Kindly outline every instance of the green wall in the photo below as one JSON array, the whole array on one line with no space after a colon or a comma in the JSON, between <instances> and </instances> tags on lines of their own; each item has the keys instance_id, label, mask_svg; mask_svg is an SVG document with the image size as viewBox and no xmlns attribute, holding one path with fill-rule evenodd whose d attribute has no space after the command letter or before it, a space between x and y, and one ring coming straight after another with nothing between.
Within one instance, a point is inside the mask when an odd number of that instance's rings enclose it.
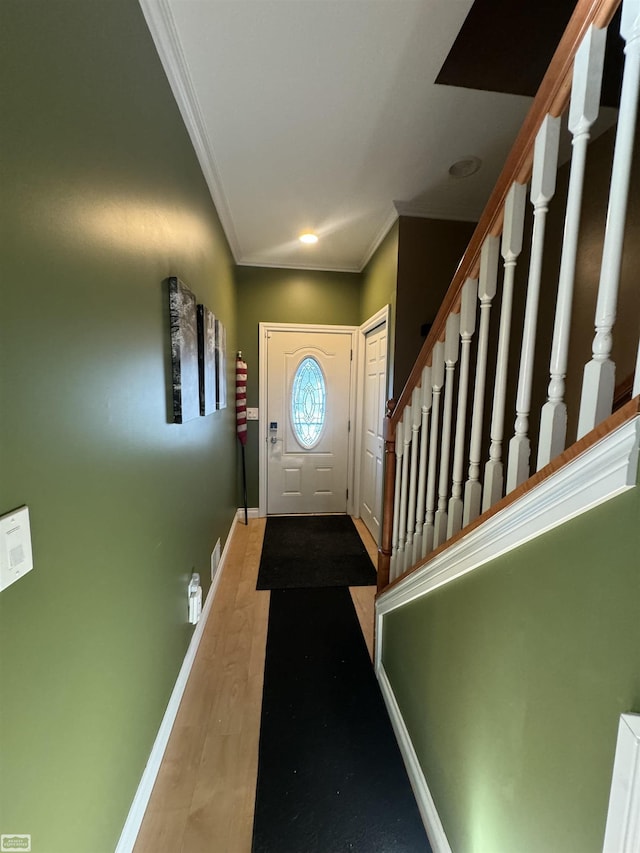
<instances>
[{"instance_id":1,"label":"green wall","mask_svg":"<svg viewBox=\"0 0 640 853\"><path fill-rule=\"evenodd\" d=\"M362 272L362 288L360 318L360 323L364 322L387 304L395 306L398 265L399 222L397 219Z\"/></svg>"},{"instance_id":2,"label":"green wall","mask_svg":"<svg viewBox=\"0 0 640 853\"><path fill-rule=\"evenodd\" d=\"M259 322L344 325L358 326L386 305L391 304L390 331L390 382L393 374L393 351L395 336L395 314L399 226L397 220L361 274L242 266L236 268L238 335L238 344L248 365L247 401L249 407L257 407L259 402L258 374L259 370ZM249 507L257 507L259 501L258 422L249 421L246 451L248 502ZM241 479L238 471L238 489L241 496Z\"/></svg>"},{"instance_id":3,"label":"green wall","mask_svg":"<svg viewBox=\"0 0 640 853\"><path fill-rule=\"evenodd\" d=\"M342 325L359 325L361 278L360 274L253 267L237 267L236 271L237 293L238 344L248 365L247 405L256 408L259 402L259 322ZM249 507L257 507L259 502L258 465L258 421L249 421L246 450Z\"/></svg>"},{"instance_id":4,"label":"green wall","mask_svg":"<svg viewBox=\"0 0 640 853\"><path fill-rule=\"evenodd\" d=\"M640 491L637 487L389 615L385 618L383 660L450 843L456 853L582 853L601 851L619 716L621 712L640 712L640 622L638 618L640 533Z\"/></svg>"},{"instance_id":5,"label":"green wall","mask_svg":"<svg viewBox=\"0 0 640 853\"><path fill-rule=\"evenodd\" d=\"M186 585L192 568L208 578L209 556L217 538L226 539L236 504L234 414L232 409L176 426L168 414L170 355L165 278L178 274L227 326L230 351L237 345L232 261L206 186L136 0L41 2L37 0L4 0L0 6L2 99L2 152L0 368L0 513L27 503L30 509L35 570L0 594L1 715L0 734L0 832L31 833L34 851L45 853L112 853L154 740L193 629L186 624Z\"/></svg>"},{"instance_id":6,"label":"green wall","mask_svg":"<svg viewBox=\"0 0 640 853\"><path fill-rule=\"evenodd\" d=\"M389 398L393 396L394 357L396 337L396 311L399 234L399 222L397 219L363 271L362 278L360 324L366 321L386 305L390 305L389 328L389 363L388 367L389 383L387 394Z\"/></svg>"}]
</instances>

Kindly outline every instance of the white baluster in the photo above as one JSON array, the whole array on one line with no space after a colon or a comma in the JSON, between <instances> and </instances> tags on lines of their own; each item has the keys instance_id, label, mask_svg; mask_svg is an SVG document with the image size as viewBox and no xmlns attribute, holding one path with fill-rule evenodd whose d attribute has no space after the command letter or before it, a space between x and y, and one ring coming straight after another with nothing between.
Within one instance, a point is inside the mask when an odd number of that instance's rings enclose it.
<instances>
[{"instance_id":1,"label":"white baluster","mask_svg":"<svg viewBox=\"0 0 640 853\"><path fill-rule=\"evenodd\" d=\"M499 238L489 235L482 246L481 256L478 293L480 301L480 315L471 434L470 443L468 480L465 484L463 522L465 526L475 519L480 513L482 490L480 479L481 446L483 425L490 316L492 301L496 293L499 255Z\"/></svg>"},{"instance_id":2,"label":"white baluster","mask_svg":"<svg viewBox=\"0 0 640 853\"><path fill-rule=\"evenodd\" d=\"M546 218L549 203L555 194L558 158L560 127L560 119L547 114L536 137L530 198L534 208L534 219L531 254L526 302L516 407L515 433L510 442L506 492L510 492L529 477L530 471L529 464L530 454L529 423L539 300Z\"/></svg>"},{"instance_id":3,"label":"white baluster","mask_svg":"<svg viewBox=\"0 0 640 853\"><path fill-rule=\"evenodd\" d=\"M435 517L434 528L434 548L441 544L446 538L448 517L447 510L449 475L449 466L452 426L452 417L455 370L459 355L460 333L460 314L450 314L447 319L445 343L445 393L443 413L443 418L438 495L438 507Z\"/></svg>"},{"instance_id":4,"label":"white baluster","mask_svg":"<svg viewBox=\"0 0 640 853\"><path fill-rule=\"evenodd\" d=\"M418 463L418 454L421 420L421 403L422 393L420 388L416 387L412 393L411 414L411 452L409 482L409 492L407 518L407 537L405 551L405 571L413 564L413 542L416 514L416 498Z\"/></svg>"},{"instance_id":5,"label":"white baluster","mask_svg":"<svg viewBox=\"0 0 640 853\"><path fill-rule=\"evenodd\" d=\"M408 489L410 449L412 435L411 426L411 405L405 407L402 420L402 432L404 445L402 459L402 465L400 499L400 507L399 530L397 569L399 575L404 571L407 528Z\"/></svg>"},{"instance_id":6,"label":"white baluster","mask_svg":"<svg viewBox=\"0 0 640 853\"><path fill-rule=\"evenodd\" d=\"M542 407L537 464L538 471L565 449L567 414L564 400L574 283L586 156L591 127L598 115L606 35L606 31L590 26L578 50L574 62L573 81L569 117L569 128L573 135L573 148L568 191L550 366L550 377L547 402Z\"/></svg>"},{"instance_id":7,"label":"white baluster","mask_svg":"<svg viewBox=\"0 0 640 853\"><path fill-rule=\"evenodd\" d=\"M483 511L485 511L501 498L503 486L502 443L504 428L504 417L511 324L513 293L516 263L522 248L526 194L526 185L513 182L506 199L501 250L504 261L504 275L493 404L492 411L490 457L485 467L485 480L483 494Z\"/></svg>"},{"instance_id":8,"label":"white baluster","mask_svg":"<svg viewBox=\"0 0 640 853\"><path fill-rule=\"evenodd\" d=\"M394 508L393 517L392 540L392 554L390 562L390 580L394 580L400 572L397 571L398 555L399 533L400 501L401 485L402 458L404 453L403 428L402 420L396 425L395 442L396 462L395 473Z\"/></svg>"},{"instance_id":9,"label":"white baluster","mask_svg":"<svg viewBox=\"0 0 640 853\"><path fill-rule=\"evenodd\" d=\"M633 398L640 394L640 345L639 343L634 379L632 394L632 398Z\"/></svg>"},{"instance_id":10,"label":"white baluster","mask_svg":"<svg viewBox=\"0 0 640 853\"><path fill-rule=\"evenodd\" d=\"M419 467L416 514L416 524L413 542L413 563L417 562L422 554L422 533L424 522L426 491L427 456L429 443L428 433L429 427L429 419L432 402L432 393L431 366L425 366L422 371L421 388L421 433Z\"/></svg>"},{"instance_id":11,"label":"white baluster","mask_svg":"<svg viewBox=\"0 0 640 853\"><path fill-rule=\"evenodd\" d=\"M463 512L462 487L464 472L464 451L471 345L476 323L478 279L467 279L462 289L460 319L461 352L460 359L460 372L458 393L457 412L452 482L452 495L449 502L447 535L448 539L462 528Z\"/></svg>"},{"instance_id":12,"label":"white baluster","mask_svg":"<svg viewBox=\"0 0 640 853\"><path fill-rule=\"evenodd\" d=\"M611 414L615 385L615 364L610 358L612 347L612 330L616 317L627 204L631 171L640 84L640 0L624 0L622 9L621 34L626 41L624 70L614 154L595 321L596 334L593 343L593 358L585 367L578 427L578 439Z\"/></svg>"},{"instance_id":13,"label":"white baluster","mask_svg":"<svg viewBox=\"0 0 640 853\"><path fill-rule=\"evenodd\" d=\"M429 446L426 505L425 523L423 527L422 542L422 558L431 552L434 546L434 524L437 471L437 466L439 454L438 435L439 431L439 414L441 390L444 383L444 344L439 341L434 347L432 355L431 375L432 383L432 410Z\"/></svg>"}]
</instances>

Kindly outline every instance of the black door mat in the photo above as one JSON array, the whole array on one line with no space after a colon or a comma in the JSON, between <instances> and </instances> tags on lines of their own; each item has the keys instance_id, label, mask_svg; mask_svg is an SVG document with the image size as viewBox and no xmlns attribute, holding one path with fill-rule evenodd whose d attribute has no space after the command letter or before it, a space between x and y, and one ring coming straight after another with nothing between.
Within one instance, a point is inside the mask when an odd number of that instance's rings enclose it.
<instances>
[{"instance_id":1,"label":"black door mat","mask_svg":"<svg viewBox=\"0 0 640 853\"><path fill-rule=\"evenodd\" d=\"M270 517L267 521L257 584L257 589L277 589L310 588L334 586L367 586L376 584L376 573L365 547L350 517L336 515L332 516L304 516Z\"/></svg>"},{"instance_id":2,"label":"black door mat","mask_svg":"<svg viewBox=\"0 0 640 853\"><path fill-rule=\"evenodd\" d=\"M271 593L260 738L258 777L252 853L419 853L431 851L348 591L342 587L311 590L278 590Z\"/></svg>"}]
</instances>

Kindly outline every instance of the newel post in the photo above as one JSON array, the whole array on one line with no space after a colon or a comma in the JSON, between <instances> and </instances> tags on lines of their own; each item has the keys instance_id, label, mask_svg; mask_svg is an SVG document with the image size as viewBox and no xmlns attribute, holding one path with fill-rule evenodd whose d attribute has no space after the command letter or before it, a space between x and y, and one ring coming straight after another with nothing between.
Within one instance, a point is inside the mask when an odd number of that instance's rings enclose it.
<instances>
[{"instance_id":1,"label":"newel post","mask_svg":"<svg viewBox=\"0 0 640 853\"><path fill-rule=\"evenodd\" d=\"M392 413L395 407L395 401L392 399L387 402L384 424L385 458L385 473L383 511L381 538L378 555L377 591L381 592L389 583L392 551L392 542L393 526L396 458L395 445L395 426L391 418Z\"/></svg>"}]
</instances>

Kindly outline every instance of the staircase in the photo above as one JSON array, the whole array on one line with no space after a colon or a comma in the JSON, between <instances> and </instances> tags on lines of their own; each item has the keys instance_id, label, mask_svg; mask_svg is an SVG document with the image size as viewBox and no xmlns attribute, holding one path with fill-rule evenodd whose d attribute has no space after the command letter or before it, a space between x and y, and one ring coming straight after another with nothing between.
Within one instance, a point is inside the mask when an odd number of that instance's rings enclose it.
<instances>
[{"instance_id":1,"label":"staircase","mask_svg":"<svg viewBox=\"0 0 640 853\"><path fill-rule=\"evenodd\" d=\"M419 649L409 638L453 637L432 627L442 619L456 617L453 602L481 578L478 569L490 566L512 583L503 556L539 539L534 548L545 549L551 532L588 513L594 524L615 506L628 513L637 481L640 413L640 364L638 322L640 315L640 179L637 120L640 73L640 0L579 0L573 15L401 395L388 404L385 439L385 492L376 613L376 667L434 850L465 849L501 851L500 842L512 831L501 817L499 830L479 829L473 815L445 800L454 784L472 784L464 765L445 766L456 755L455 738L444 747L418 710L429 690L437 691L432 725L446 726L446 716L457 713L445 696L451 687L443 670L435 679L425 660L439 672L447 647ZM625 51L619 105L600 106L603 74L615 51ZM528 846L519 830L519 850L585 850L583 835L555 845ZM630 710L631 699L616 696L603 737L614 738L619 712ZM509 686L514 703L529 701L532 694L515 668ZM604 830L603 803L595 794L600 778L581 804L597 802L595 825ZM618 830L609 820L605 849L618 851ZM628 536L638 564L638 537L627 523L617 541ZM451 663L464 668L474 655L456 649ZM545 614L555 600L552 581L539 604ZM508 814L511 800L496 795L491 807ZM522 735L521 750L542 748L542 742ZM511 811L516 823L527 813L524 801ZM562 617L549 616L549 631L561 631ZM468 723L479 737L488 736L490 727ZM516 624L528 621L523 602ZM581 665L577 658L566 664L568 673ZM574 566L575 584L580 584L580 566ZM522 654L522 665L532 665L528 652ZM518 752L514 746L510 760L515 768ZM635 633L620 642L636 642Z\"/></svg>"}]
</instances>

